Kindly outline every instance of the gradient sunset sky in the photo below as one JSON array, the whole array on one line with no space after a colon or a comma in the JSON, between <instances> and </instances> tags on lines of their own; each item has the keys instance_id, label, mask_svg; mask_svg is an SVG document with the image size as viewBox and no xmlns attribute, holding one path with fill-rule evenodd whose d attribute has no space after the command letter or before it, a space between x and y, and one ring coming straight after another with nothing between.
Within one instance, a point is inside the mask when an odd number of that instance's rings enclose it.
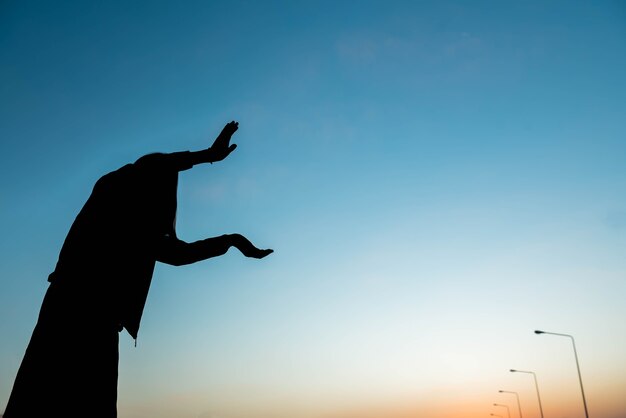
<instances>
[{"instance_id":1,"label":"gradient sunset sky","mask_svg":"<svg viewBox=\"0 0 626 418\"><path fill-rule=\"evenodd\" d=\"M233 250L223 257L184 267L157 265L136 347L126 332L120 336L119 418L489 418L491 413L506 416L505 403L517 418L516 397L497 390L518 391L524 418L540 418L533 376L509 372L509 368L536 372L545 418L585 417L571 342L567 338L532 333L536 329L575 335L590 417L623 418L626 414L626 8L624 1L88 1L5 1L0 2L0 309L0 414L5 406L65 235L98 177L149 153L207 148L228 120L240 121L236 151L224 161L182 172L179 183L178 236L190 241L237 231L276 252L264 260L250 260Z\"/></svg>"}]
</instances>

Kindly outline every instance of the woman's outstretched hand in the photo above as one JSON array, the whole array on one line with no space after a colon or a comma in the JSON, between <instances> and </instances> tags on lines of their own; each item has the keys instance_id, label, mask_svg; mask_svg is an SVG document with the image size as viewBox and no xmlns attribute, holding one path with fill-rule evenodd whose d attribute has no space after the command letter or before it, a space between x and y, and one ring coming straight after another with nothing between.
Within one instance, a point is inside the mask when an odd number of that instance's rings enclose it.
<instances>
[{"instance_id":1,"label":"woman's outstretched hand","mask_svg":"<svg viewBox=\"0 0 626 418\"><path fill-rule=\"evenodd\" d=\"M213 144L209 149L211 156L212 162L216 161L220 161L226 158L237 146L236 144L230 144L231 136L237 131L238 127L238 122L234 121L231 121L224 127L222 131L215 140Z\"/></svg>"},{"instance_id":2,"label":"woman's outstretched hand","mask_svg":"<svg viewBox=\"0 0 626 418\"><path fill-rule=\"evenodd\" d=\"M240 234L231 234L230 236L232 240L232 246L236 247L241 253L247 257L255 258L259 259L263 258L272 253L273 253L273 249L260 249L256 247L246 238Z\"/></svg>"}]
</instances>

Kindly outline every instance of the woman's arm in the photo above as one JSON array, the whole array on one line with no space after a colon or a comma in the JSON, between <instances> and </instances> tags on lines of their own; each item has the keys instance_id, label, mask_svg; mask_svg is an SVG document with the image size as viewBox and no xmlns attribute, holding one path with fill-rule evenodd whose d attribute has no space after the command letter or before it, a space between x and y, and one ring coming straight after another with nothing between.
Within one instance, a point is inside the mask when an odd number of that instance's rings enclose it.
<instances>
[{"instance_id":1,"label":"woman's arm","mask_svg":"<svg viewBox=\"0 0 626 418\"><path fill-rule=\"evenodd\" d=\"M182 171L190 169L196 164L217 162L226 158L230 153L236 149L237 144L230 144L231 137L238 128L238 122L231 121L224 127L222 131L215 140L211 147L198 151L186 151L170 153L155 153L146 155L138 159L135 163L147 170L154 170L155 172L172 171Z\"/></svg>"},{"instance_id":2,"label":"woman's arm","mask_svg":"<svg viewBox=\"0 0 626 418\"><path fill-rule=\"evenodd\" d=\"M240 250L243 255L254 258L263 258L274 251L270 249L260 249L256 247L246 238L242 235L238 234L229 234L189 243L185 242L175 237L169 236L164 237L157 249L156 260L168 264L177 266L190 264L210 258L220 256L226 253L230 247L234 247Z\"/></svg>"}]
</instances>

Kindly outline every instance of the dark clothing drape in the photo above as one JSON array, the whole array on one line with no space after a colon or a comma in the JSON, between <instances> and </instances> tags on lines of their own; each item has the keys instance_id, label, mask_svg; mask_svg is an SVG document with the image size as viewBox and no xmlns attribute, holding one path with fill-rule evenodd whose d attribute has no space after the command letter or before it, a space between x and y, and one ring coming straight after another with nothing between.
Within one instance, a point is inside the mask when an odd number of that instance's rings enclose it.
<instances>
[{"instance_id":1,"label":"dark clothing drape","mask_svg":"<svg viewBox=\"0 0 626 418\"><path fill-rule=\"evenodd\" d=\"M38 320L16 378L11 395L4 414L4 418L59 417L81 417L116 418L117 381L118 373L118 330L112 322L93 313L79 288L69 288L57 283L52 283L46 292Z\"/></svg>"},{"instance_id":2,"label":"dark clothing drape","mask_svg":"<svg viewBox=\"0 0 626 418\"><path fill-rule=\"evenodd\" d=\"M171 243L177 241L175 226L178 172L192 167L188 162L188 152L168 154L151 154L104 176L97 182L90 197L75 220L63 245L55 271L48 277L51 282L65 282L69 285L80 285L74 282L90 281L88 286L93 292L92 301L97 298L98 309L122 326L136 339L142 314L156 261L165 250L176 246Z\"/></svg>"}]
</instances>

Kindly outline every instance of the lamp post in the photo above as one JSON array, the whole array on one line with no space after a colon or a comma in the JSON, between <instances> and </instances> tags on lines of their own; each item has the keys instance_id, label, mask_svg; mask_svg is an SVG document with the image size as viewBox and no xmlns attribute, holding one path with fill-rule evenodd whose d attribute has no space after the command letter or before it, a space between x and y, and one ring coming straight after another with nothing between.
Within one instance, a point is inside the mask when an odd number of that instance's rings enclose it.
<instances>
[{"instance_id":1,"label":"lamp post","mask_svg":"<svg viewBox=\"0 0 626 418\"><path fill-rule=\"evenodd\" d=\"M524 371L520 370L510 369L510 372L514 373L515 372L525 373L532 374L534 378L537 393L540 410L541 416L541 418L544 418L541 401L539 391L536 375L534 372L530 371Z\"/></svg>"},{"instance_id":2,"label":"lamp post","mask_svg":"<svg viewBox=\"0 0 626 418\"><path fill-rule=\"evenodd\" d=\"M499 390L499 393L506 393L515 394L515 397L516 395L518 405L519 413L520 418L522 418L522 415L521 406L518 393L513 391L509 391Z\"/></svg>"},{"instance_id":3,"label":"lamp post","mask_svg":"<svg viewBox=\"0 0 626 418\"><path fill-rule=\"evenodd\" d=\"M508 405L494 403L493 405L495 406L504 407L507 409L508 418L511 418L510 414L510 410L508 406Z\"/></svg>"},{"instance_id":4,"label":"lamp post","mask_svg":"<svg viewBox=\"0 0 626 418\"><path fill-rule=\"evenodd\" d=\"M586 401L580 369L574 337L572 335L550 332L543 331L539 330L534 330L535 334L547 334L559 336L566 337L570 338L572 342L575 358L578 374L581 390L582 395L586 418L589 418L587 406Z\"/></svg>"}]
</instances>

